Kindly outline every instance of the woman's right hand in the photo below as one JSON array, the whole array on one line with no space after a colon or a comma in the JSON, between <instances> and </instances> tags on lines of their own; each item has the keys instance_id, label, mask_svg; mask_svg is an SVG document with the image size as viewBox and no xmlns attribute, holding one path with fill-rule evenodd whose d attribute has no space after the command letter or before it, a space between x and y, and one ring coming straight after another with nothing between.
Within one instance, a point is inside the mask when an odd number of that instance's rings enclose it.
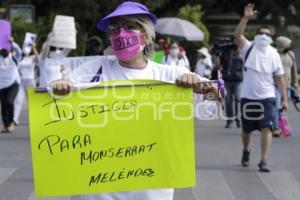
<instances>
[{"instance_id":1,"label":"woman's right hand","mask_svg":"<svg viewBox=\"0 0 300 200\"><path fill-rule=\"evenodd\" d=\"M252 4L250 3L246 5L244 9L244 17L248 18L248 19L253 16L256 12L254 9L254 4Z\"/></svg>"},{"instance_id":2,"label":"woman's right hand","mask_svg":"<svg viewBox=\"0 0 300 200\"><path fill-rule=\"evenodd\" d=\"M71 91L71 87L72 89L73 83L69 80L56 80L51 83L51 89L53 92L53 94L58 95L65 95L70 93Z\"/></svg>"}]
</instances>

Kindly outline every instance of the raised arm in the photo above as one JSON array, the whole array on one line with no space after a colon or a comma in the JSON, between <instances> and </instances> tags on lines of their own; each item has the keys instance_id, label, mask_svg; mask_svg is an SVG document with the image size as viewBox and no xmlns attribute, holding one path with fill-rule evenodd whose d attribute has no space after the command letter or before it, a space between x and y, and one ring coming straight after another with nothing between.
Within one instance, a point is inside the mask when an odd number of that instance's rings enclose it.
<instances>
[{"instance_id":1,"label":"raised arm","mask_svg":"<svg viewBox=\"0 0 300 200\"><path fill-rule=\"evenodd\" d=\"M12 46L12 55L17 62L19 62L22 58L22 51L20 47L17 43L14 42L14 38L12 37L10 37L9 41L11 42Z\"/></svg>"},{"instance_id":2,"label":"raised arm","mask_svg":"<svg viewBox=\"0 0 300 200\"><path fill-rule=\"evenodd\" d=\"M234 33L235 40L234 38L235 43L238 47L239 48L243 48L243 47L245 43L246 39L243 35L249 19L255 14L254 8L254 4L247 4L244 9L244 15L237 26Z\"/></svg>"},{"instance_id":3,"label":"raised arm","mask_svg":"<svg viewBox=\"0 0 300 200\"><path fill-rule=\"evenodd\" d=\"M36 63L38 60L39 54L37 49L36 48L36 44L34 43L32 45L32 49L35 57L34 58L36 59L34 59Z\"/></svg>"}]
</instances>

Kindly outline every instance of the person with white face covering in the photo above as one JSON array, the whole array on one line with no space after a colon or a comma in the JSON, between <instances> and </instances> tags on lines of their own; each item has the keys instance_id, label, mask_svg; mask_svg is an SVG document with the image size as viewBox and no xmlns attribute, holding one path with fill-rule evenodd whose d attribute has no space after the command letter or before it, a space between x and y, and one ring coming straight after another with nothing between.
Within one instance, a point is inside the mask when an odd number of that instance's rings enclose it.
<instances>
[{"instance_id":1,"label":"person with white face covering","mask_svg":"<svg viewBox=\"0 0 300 200\"><path fill-rule=\"evenodd\" d=\"M34 43L33 42L32 46L27 45L23 47L22 51L23 53L23 57L18 64L19 72L20 72L21 82L18 93L15 100L14 105L15 103L14 116L14 122L19 125L19 120L23 105L23 103L26 93L27 88L30 87L35 87L35 67L37 63L39 54Z\"/></svg>"},{"instance_id":2,"label":"person with white face covering","mask_svg":"<svg viewBox=\"0 0 300 200\"><path fill-rule=\"evenodd\" d=\"M126 80L141 79L156 80L175 83L179 86L189 87L193 87L195 92L203 91L203 84L200 82L202 78L190 72L184 67L177 67L159 64L150 60L151 54L154 50L155 33L154 26L157 19L155 15L150 12L147 7L142 4L135 2L123 2L111 13L98 22L97 28L103 31L108 32L112 50L116 56L105 56L94 59L85 64L74 69L70 80L58 80L53 82L51 86L53 90L54 94L65 94L70 92L73 84L115 80ZM173 200L173 189L168 189L154 189L97 194L83 195L82 200ZM214 84L207 87L216 92L216 85Z\"/></svg>"},{"instance_id":3,"label":"person with white face covering","mask_svg":"<svg viewBox=\"0 0 300 200\"><path fill-rule=\"evenodd\" d=\"M261 132L261 160L258 165L260 172L271 172L266 162L272 141L272 130L274 127L276 111L275 106L275 82L279 89L282 97L281 108L283 109L287 109L288 105L284 76L284 72L279 55L276 49L271 46L272 42L273 42L270 27L264 26L258 28L253 42L248 41L243 35L245 29L248 21L255 13L254 8L254 4L248 4L244 9L244 15L235 30L235 42L240 50L245 62L241 94L241 108L242 134L243 150L241 162L242 166L247 167L249 166L250 146L251 132L258 130ZM256 112L252 110L256 108Z\"/></svg>"},{"instance_id":4,"label":"person with white face covering","mask_svg":"<svg viewBox=\"0 0 300 200\"><path fill-rule=\"evenodd\" d=\"M208 49L205 47L200 48L202 49L197 50L199 55L199 58L196 64L195 73L203 77L205 77L209 79L211 78L212 68L212 58L210 54L209 53Z\"/></svg>"},{"instance_id":5,"label":"person with white face covering","mask_svg":"<svg viewBox=\"0 0 300 200\"><path fill-rule=\"evenodd\" d=\"M50 86L51 82L55 80L60 79L67 73L65 68L63 66L63 59L69 54L70 50L70 49L63 48L52 46L49 45L49 38L51 37L51 33L50 33L47 40L44 44L42 48L42 50L39 57L39 70L40 74L39 81L39 86L42 87L46 87Z\"/></svg>"},{"instance_id":6,"label":"person with white face covering","mask_svg":"<svg viewBox=\"0 0 300 200\"><path fill-rule=\"evenodd\" d=\"M165 64L175 66L183 67L187 67L187 66L186 62L184 58L181 54L180 52L180 48L177 42L173 42L170 48L169 53L163 59L162 63Z\"/></svg>"}]
</instances>

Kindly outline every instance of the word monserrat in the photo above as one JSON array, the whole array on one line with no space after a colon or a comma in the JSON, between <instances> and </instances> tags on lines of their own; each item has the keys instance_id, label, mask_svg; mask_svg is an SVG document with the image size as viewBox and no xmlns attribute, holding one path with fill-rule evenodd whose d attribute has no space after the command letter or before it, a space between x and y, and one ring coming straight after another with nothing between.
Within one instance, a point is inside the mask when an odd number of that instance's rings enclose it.
<instances>
[{"instance_id":1,"label":"word monserrat","mask_svg":"<svg viewBox=\"0 0 300 200\"><path fill-rule=\"evenodd\" d=\"M98 161L104 158L115 158L113 157L119 158L126 157L130 157L150 152L154 149L152 148L158 143L150 143L152 144L142 145L137 145L125 147L111 148L106 149L97 151L93 151L91 150L87 152L82 152L81 154L80 163L82 166L85 162L92 163Z\"/></svg>"}]
</instances>

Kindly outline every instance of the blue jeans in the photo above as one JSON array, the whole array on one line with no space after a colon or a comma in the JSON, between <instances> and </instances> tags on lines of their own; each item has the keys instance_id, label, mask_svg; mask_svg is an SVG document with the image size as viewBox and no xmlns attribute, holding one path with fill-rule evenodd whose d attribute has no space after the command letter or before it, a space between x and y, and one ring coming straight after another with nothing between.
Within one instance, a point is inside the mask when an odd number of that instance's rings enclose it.
<instances>
[{"instance_id":1,"label":"blue jeans","mask_svg":"<svg viewBox=\"0 0 300 200\"><path fill-rule=\"evenodd\" d=\"M227 96L225 98L225 107L227 120L228 122L232 122L234 120L238 121L239 119L238 108L239 108L238 104L240 103L241 85L241 83L239 82L225 82L225 87L227 92ZM234 103L234 107L233 106ZM234 108L234 110L232 109Z\"/></svg>"}]
</instances>

